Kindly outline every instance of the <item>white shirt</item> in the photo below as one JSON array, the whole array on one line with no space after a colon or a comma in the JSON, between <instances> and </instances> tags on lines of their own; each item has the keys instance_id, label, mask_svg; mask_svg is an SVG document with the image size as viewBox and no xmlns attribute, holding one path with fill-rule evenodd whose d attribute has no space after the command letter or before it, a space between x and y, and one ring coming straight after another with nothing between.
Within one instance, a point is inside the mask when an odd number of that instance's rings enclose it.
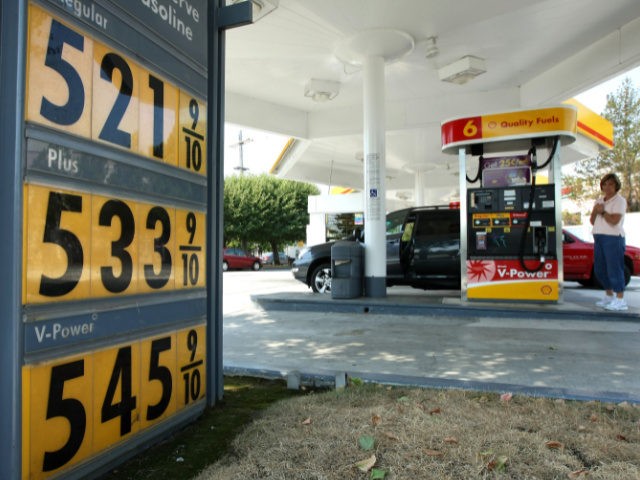
<instances>
[{"instance_id":1,"label":"white shirt","mask_svg":"<svg viewBox=\"0 0 640 480\"><path fill-rule=\"evenodd\" d=\"M605 220L603 215L597 215L594 222L592 233L619 236L625 237L623 226L624 222L624 217L627 207L626 199L617 193L606 202L603 197L597 200L595 204L604 204L605 211L610 214L621 214L621 219L616 225L612 225Z\"/></svg>"}]
</instances>

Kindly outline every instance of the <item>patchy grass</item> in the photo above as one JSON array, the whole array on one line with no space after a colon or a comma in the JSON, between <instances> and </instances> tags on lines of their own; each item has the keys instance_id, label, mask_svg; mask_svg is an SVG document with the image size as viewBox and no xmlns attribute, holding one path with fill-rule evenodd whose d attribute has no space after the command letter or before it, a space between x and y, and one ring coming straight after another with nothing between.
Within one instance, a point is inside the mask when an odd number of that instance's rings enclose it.
<instances>
[{"instance_id":1,"label":"patchy grass","mask_svg":"<svg viewBox=\"0 0 640 480\"><path fill-rule=\"evenodd\" d=\"M175 434L170 438L144 452L105 475L102 479L133 480L151 479L158 480L171 480L192 478L206 467L220 458L227 452L233 439L264 410L277 401L302 395L304 393L287 390L286 385L283 381L279 381L240 377L225 377L224 399L212 408L208 408L198 420Z\"/></svg>"},{"instance_id":2,"label":"patchy grass","mask_svg":"<svg viewBox=\"0 0 640 480\"><path fill-rule=\"evenodd\" d=\"M179 435L119 469L113 478L190 478L209 464L197 480L303 479L388 479L538 479L629 480L640 479L640 407L636 405L569 401L453 390L416 389L352 383L346 390L317 392L302 395L287 391L284 383L252 379L226 378L225 403L207 412L202 419ZM184 462L176 464L177 456L183 456Z\"/></svg>"}]
</instances>

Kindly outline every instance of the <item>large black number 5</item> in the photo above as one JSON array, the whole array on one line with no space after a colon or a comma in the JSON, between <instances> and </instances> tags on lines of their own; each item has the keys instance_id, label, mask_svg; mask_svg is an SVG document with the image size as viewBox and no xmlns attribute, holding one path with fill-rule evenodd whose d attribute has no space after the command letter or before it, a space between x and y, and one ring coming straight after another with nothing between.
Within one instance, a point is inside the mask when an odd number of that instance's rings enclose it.
<instances>
[{"instance_id":1,"label":"large black number 5","mask_svg":"<svg viewBox=\"0 0 640 480\"><path fill-rule=\"evenodd\" d=\"M45 65L58 72L64 79L67 84L68 92L68 99L66 105L56 105L44 97L42 99L40 113L43 117L59 125L70 125L76 122L81 116L84 108L85 94L81 77L71 64L62 58L63 47L65 43L78 50L83 52L84 44L84 37L53 19L51 28L45 61Z\"/></svg>"},{"instance_id":2,"label":"large black number 5","mask_svg":"<svg viewBox=\"0 0 640 480\"><path fill-rule=\"evenodd\" d=\"M156 405L148 405L146 417L149 421L159 418L165 411L171 399L172 387L172 378L171 371L165 366L159 365L159 361L160 353L171 349L171 337L164 337L153 341L151 347L151 353L149 375L149 381L156 380L161 381L162 387L162 393L161 398Z\"/></svg>"},{"instance_id":3,"label":"large black number 5","mask_svg":"<svg viewBox=\"0 0 640 480\"><path fill-rule=\"evenodd\" d=\"M113 82L113 71L117 69L120 71L122 79L117 98L99 135L100 139L131 149L131 134L119 129L119 125L125 113L132 96L133 88L133 75L130 68L124 59L115 53L108 53L102 58L100 73L101 78Z\"/></svg>"},{"instance_id":4,"label":"large black number 5","mask_svg":"<svg viewBox=\"0 0 640 480\"><path fill-rule=\"evenodd\" d=\"M78 451L83 441L86 429L86 414L84 406L79 400L72 398L63 398L65 381L84 376L84 364L82 359L53 367L51 371L51 379L48 398L46 420L57 417L66 418L69 422L69 436L66 443L58 450L51 452L47 451L44 455L43 468L44 472L55 470L69 462Z\"/></svg>"},{"instance_id":5,"label":"large black number 5","mask_svg":"<svg viewBox=\"0 0 640 480\"><path fill-rule=\"evenodd\" d=\"M82 212L82 197L77 195L65 194L57 192L50 192L48 202L43 240L46 243L53 243L64 249L68 259L66 271L61 277L55 278L42 274L39 292L42 295L52 297L62 296L73 290L78 283L82 273L83 265L83 249L78 237L70 231L60 228L61 215L63 211Z\"/></svg>"}]
</instances>

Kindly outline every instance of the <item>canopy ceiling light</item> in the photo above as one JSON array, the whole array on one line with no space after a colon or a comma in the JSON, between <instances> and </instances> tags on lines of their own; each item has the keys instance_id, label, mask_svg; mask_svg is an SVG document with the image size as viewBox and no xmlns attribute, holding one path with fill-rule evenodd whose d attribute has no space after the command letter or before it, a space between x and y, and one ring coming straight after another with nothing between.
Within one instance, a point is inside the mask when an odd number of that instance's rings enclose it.
<instances>
[{"instance_id":1,"label":"canopy ceiling light","mask_svg":"<svg viewBox=\"0 0 640 480\"><path fill-rule=\"evenodd\" d=\"M277 8L280 0L227 0L228 5L240 3L245 1L249 1L252 3L253 17L253 22L254 22L262 18Z\"/></svg>"},{"instance_id":2,"label":"canopy ceiling light","mask_svg":"<svg viewBox=\"0 0 640 480\"><path fill-rule=\"evenodd\" d=\"M486 72L485 61L481 58L468 55L450 64L439 69L438 73L440 80L453 83L460 85L464 84L481 74Z\"/></svg>"},{"instance_id":3,"label":"canopy ceiling light","mask_svg":"<svg viewBox=\"0 0 640 480\"><path fill-rule=\"evenodd\" d=\"M305 97L311 98L317 102L325 102L334 98L338 95L340 87L340 83L335 81L312 79L305 85Z\"/></svg>"}]
</instances>

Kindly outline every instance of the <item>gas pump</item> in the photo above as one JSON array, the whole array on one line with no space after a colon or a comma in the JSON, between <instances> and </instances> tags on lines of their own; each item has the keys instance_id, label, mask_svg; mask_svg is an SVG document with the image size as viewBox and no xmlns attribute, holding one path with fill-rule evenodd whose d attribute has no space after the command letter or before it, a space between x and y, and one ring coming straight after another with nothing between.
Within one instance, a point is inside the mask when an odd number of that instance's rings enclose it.
<instances>
[{"instance_id":1,"label":"gas pump","mask_svg":"<svg viewBox=\"0 0 640 480\"><path fill-rule=\"evenodd\" d=\"M560 300L562 261L560 193L560 147L575 140L576 128L576 109L565 104L559 107L465 118L442 122L443 152L458 151L460 162L462 294L464 300L512 300L552 302ZM465 175L469 158L471 166L477 160L477 173L473 179Z\"/></svg>"},{"instance_id":2,"label":"gas pump","mask_svg":"<svg viewBox=\"0 0 640 480\"><path fill-rule=\"evenodd\" d=\"M489 258L517 258L524 271L538 271L543 267L545 260L558 258L555 246L555 184L535 185L537 165L534 147L524 156L488 158L480 157L481 181L481 188L469 188L467 192L468 258L474 260Z\"/></svg>"}]
</instances>

